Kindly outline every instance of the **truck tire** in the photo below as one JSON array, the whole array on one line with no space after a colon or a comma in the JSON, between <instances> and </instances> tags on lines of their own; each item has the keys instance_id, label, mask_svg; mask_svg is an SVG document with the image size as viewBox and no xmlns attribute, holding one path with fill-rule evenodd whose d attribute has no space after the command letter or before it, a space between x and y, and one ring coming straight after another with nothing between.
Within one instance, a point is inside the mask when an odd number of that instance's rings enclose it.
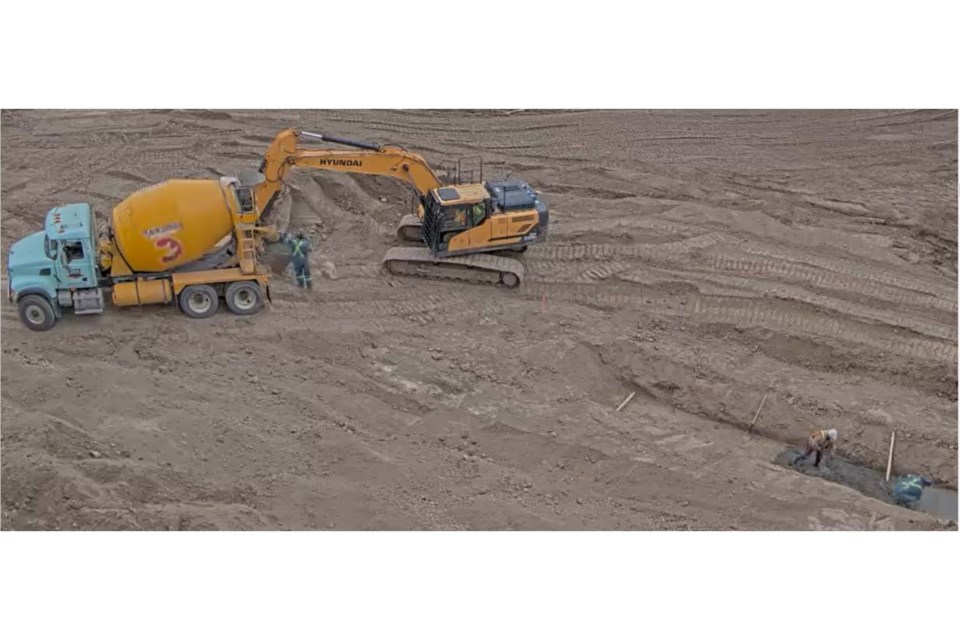
<instances>
[{"instance_id":1,"label":"truck tire","mask_svg":"<svg viewBox=\"0 0 960 640\"><path fill-rule=\"evenodd\" d=\"M226 289L224 298L227 306L232 313L239 315L251 315L256 313L263 307L263 300L262 289L258 283L249 281L232 282Z\"/></svg>"},{"instance_id":2,"label":"truck tire","mask_svg":"<svg viewBox=\"0 0 960 640\"><path fill-rule=\"evenodd\" d=\"M199 319L207 318L212 316L217 312L219 305L219 298L215 289L208 285L197 284L185 287L179 295L179 302L182 312L189 317Z\"/></svg>"},{"instance_id":3,"label":"truck tire","mask_svg":"<svg viewBox=\"0 0 960 640\"><path fill-rule=\"evenodd\" d=\"M56 317L53 307L47 299L40 295L33 294L25 296L18 302L18 314L23 324L28 328L35 331L46 331L52 328L56 321Z\"/></svg>"}]
</instances>

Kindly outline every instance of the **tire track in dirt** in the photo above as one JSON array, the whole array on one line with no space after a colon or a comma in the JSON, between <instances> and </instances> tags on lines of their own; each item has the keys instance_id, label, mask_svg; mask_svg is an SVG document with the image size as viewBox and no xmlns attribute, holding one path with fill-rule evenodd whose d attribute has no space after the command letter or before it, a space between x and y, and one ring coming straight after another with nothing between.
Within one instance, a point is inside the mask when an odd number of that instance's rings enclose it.
<instances>
[{"instance_id":1,"label":"tire track in dirt","mask_svg":"<svg viewBox=\"0 0 960 640\"><path fill-rule=\"evenodd\" d=\"M573 283L533 283L524 288L523 295L534 300L546 295L552 300L565 301L609 310L642 309L653 315L672 317L685 317L696 322L729 324L740 327L761 327L783 332L832 339L843 343L863 345L881 351L918 359L950 363L957 362L957 345L919 335L902 335L897 327L869 324L841 316L827 316L813 307L807 310L804 303L744 298L721 298L701 295L683 296L665 294L657 287L630 290ZM903 333L914 333L904 328Z\"/></svg>"},{"instance_id":2,"label":"tire track in dirt","mask_svg":"<svg viewBox=\"0 0 960 640\"><path fill-rule=\"evenodd\" d=\"M833 298L808 291L800 287L755 279L756 274L746 274L742 277L714 275L714 271L697 271L691 262L678 271L675 265L666 270L655 266L639 267L634 263L617 260L591 262L538 261L532 270L528 265L528 280L543 283L595 283L613 278L643 286L649 286L654 282L661 286L674 282L680 286L704 283L759 296L790 299L854 317L862 317L896 327L901 327L929 336L957 343L956 325L937 324L896 310L875 308L840 298ZM826 279L838 281L837 289L867 295L873 294L878 298L891 301L900 306L912 303L922 307L916 296L893 288L885 299L875 291L864 291L857 286L861 283L826 272L818 272L809 280L793 278L794 281L826 288ZM803 269L803 265L776 263L779 272L788 273L795 267ZM741 273L736 269L716 269L715 273ZM919 294L925 303L933 299L928 296ZM935 305L939 311L941 305Z\"/></svg>"},{"instance_id":3,"label":"tire track in dirt","mask_svg":"<svg viewBox=\"0 0 960 640\"><path fill-rule=\"evenodd\" d=\"M616 261L609 261L590 268L577 275L573 280L575 282L589 282L607 279L631 268L632 265Z\"/></svg>"},{"instance_id":4,"label":"tire track in dirt","mask_svg":"<svg viewBox=\"0 0 960 640\"><path fill-rule=\"evenodd\" d=\"M533 262L541 260L548 261L567 261L600 260L619 257L630 258L667 258L706 248L719 243L728 242L736 242L734 238L721 232L710 232L675 242L639 245L633 244L595 243L583 244L556 244L534 245L526 252L526 261Z\"/></svg>"},{"instance_id":5,"label":"tire track in dirt","mask_svg":"<svg viewBox=\"0 0 960 640\"><path fill-rule=\"evenodd\" d=\"M618 245L599 243L580 245L547 245L531 249L534 259L527 262L532 282L540 283L561 282L592 283L616 276L631 281L630 270L634 265L610 258L622 257L668 259L719 243L727 238L722 233L710 233L673 243L649 246ZM824 272L802 264L719 254L709 264L714 272L744 273L749 276L770 275L827 288L867 294L899 304L924 305L935 299L930 296L881 285L875 282L864 291L862 283L834 272ZM788 290L786 296L800 302L854 316L860 315L893 327L901 327L944 340L956 342L955 328L914 321L904 321L899 315L821 296ZM863 339L864 331L844 328L834 321L818 324L814 333L851 342L864 342L872 346L891 350L910 357L943 358L940 354L951 353L950 346L917 339ZM375 308L375 314L412 316L455 306L459 299L426 299L387 308ZM599 291L580 294L578 299L613 308L631 298L629 294L609 295ZM800 322L770 316L777 327L790 328L807 325ZM743 280L734 283L740 288L751 289L751 281ZM551 256L554 260L537 259L537 254ZM941 304L935 305L937 309L953 311ZM769 317L760 313L755 317L761 320ZM582 262L571 266L563 261ZM848 269L859 275L864 275L857 269ZM594 262L589 267L581 264L587 261Z\"/></svg>"},{"instance_id":6,"label":"tire track in dirt","mask_svg":"<svg viewBox=\"0 0 960 640\"><path fill-rule=\"evenodd\" d=\"M894 304L957 313L956 286L949 288L932 281L859 266L808 254L799 254L771 249L762 245L746 244L720 232L712 232L675 242L656 244L621 244L605 243L537 245L527 252L525 262L534 277L546 281L566 280L589 281L601 279L626 271L618 260L627 259L674 262L681 258L686 271L699 262L705 265L707 272L741 274L752 277L767 277L802 283L820 288L859 294ZM564 264L577 261L612 262L608 265L593 266L585 269ZM692 253L717 246L706 261L698 260ZM736 244L739 252L733 253L723 247Z\"/></svg>"},{"instance_id":7,"label":"tire track in dirt","mask_svg":"<svg viewBox=\"0 0 960 640\"><path fill-rule=\"evenodd\" d=\"M957 329L955 324L939 324L926 321L920 317L905 314L900 310L890 310L866 306L841 298L830 297L813 293L801 287L776 283L760 283L748 277L711 276L689 271L687 278L682 274L673 274L679 282L702 283L710 284L722 289L729 289L766 298L770 297L801 302L820 308L841 313L847 316L880 322L895 328L904 328L931 337L957 343ZM617 273L618 279L645 284L649 281L649 275L645 272L638 274L636 270Z\"/></svg>"},{"instance_id":8,"label":"tire track in dirt","mask_svg":"<svg viewBox=\"0 0 960 640\"><path fill-rule=\"evenodd\" d=\"M716 252L708 264L714 272L736 273L751 277L770 277L807 284L820 288L856 293L897 304L953 312L957 311L956 299L951 300L921 289L938 289L940 293L944 293L943 289L931 284L876 271L865 272L857 268L843 267L839 262L823 260L820 266L770 258L762 254L746 255Z\"/></svg>"},{"instance_id":9,"label":"tire track in dirt","mask_svg":"<svg viewBox=\"0 0 960 640\"><path fill-rule=\"evenodd\" d=\"M874 282L891 287L922 292L934 297L952 302L952 307L945 309L956 311L957 295L957 282L948 283L942 280L937 281L883 270L879 267L871 269L836 259L830 259L811 254L800 254L792 251L773 248L748 242L742 245L741 249L749 253L776 261L808 264L822 269L868 282Z\"/></svg>"},{"instance_id":10,"label":"tire track in dirt","mask_svg":"<svg viewBox=\"0 0 960 640\"><path fill-rule=\"evenodd\" d=\"M675 262L679 259L687 258L691 253L721 243L735 241L731 236L718 232L711 232L672 242L645 244L622 244L604 243L537 245L528 250L524 260L530 279L543 282L591 282L606 279L633 268L628 261Z\"/></svg>"},{"instance_id":11,"label":"tire track in dirt","mask_svg":"<svg viewBox=\"0 0 960 640\"><path fill-rule=\"evenodd\" d=\"M920 337L898 335L896 331L840 317L830 317L818 313L789 309L772 301L723 299L699 297L694 302L691 315L700 322L719 322L740 327L749 326L772 328L867 345L881 351L890 352L912 358L948 362L957 362L957 345Z\"/></svg>"}]
</instances>

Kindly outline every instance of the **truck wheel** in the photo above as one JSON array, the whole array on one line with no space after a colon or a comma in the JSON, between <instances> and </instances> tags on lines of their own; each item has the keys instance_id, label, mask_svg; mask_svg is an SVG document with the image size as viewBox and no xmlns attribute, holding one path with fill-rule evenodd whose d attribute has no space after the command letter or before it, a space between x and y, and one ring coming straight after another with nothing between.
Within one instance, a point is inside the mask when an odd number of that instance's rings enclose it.
<instances>
[{"instance_id":1,"label":"truck wheel","mask_svg":"<svg viewBox=\"0 0 960 640\"><path fill-rule=\"evenodd\" d=\"M225 294L225 302L230 311L238 315L251 315L257 313L261 308L263 303L262 298L262 291L260 285L254 282L245 281L231 283L226 289Z\"/></svg>"},{"instance_id":2,"label":"truck wheel","mask_svg":"<svg viewBox=\"0 0 960 640\"><path fill-rule=\"evenodd\" d=\"M186 316L193 318L201 319L210 317L217 312L219 305L219 298L215 289L208 285L191 285L183 289L179 295L179 301L181 309Z\"/></svg>"},{"instance_id":3,"label":"truck wheel","mask_svg":"<svg viewBox=\"0 0 960 640\"><path fill-rule=\"evenodd\" d=\"M21 320L29 329L36 331L46 331L53 327L56 321L56 316L53 307L47 299L39 295L27 295L18 302L18 313Z\"/></svg>"}]
</instances>

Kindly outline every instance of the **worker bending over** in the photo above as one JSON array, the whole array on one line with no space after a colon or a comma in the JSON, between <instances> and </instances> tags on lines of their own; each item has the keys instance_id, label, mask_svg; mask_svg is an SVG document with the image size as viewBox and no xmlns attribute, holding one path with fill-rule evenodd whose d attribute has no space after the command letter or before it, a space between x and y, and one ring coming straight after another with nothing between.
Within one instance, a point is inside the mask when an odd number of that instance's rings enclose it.
<instances>
[{"instance_id":1,"label":"worker bending over","mask_svg":"<svg viewBox=\"0 0 960 640\"><path fill-rule=\"evenodd\" d=\"M795 460L795 464L799 464L807 459L812 453L816 453L815 462L815 467L820 468L821 461L825 462L825 466L832 462L833 454L838 438L838 433L836 429L814 431L808 438L804 453Z\"/></svg>"},{"instance_id":2,"label":"worker bending over","mask_svg":"<svg viewBox=\"0 0 960 640\"><path fill-rule=\"evenodd\" d=\"M297 282L298 287L312 289L312 281L309 264L309 254L311 250L310 241L306 237L303 231L299 230L294 238L286 236L285 241L292 251L292 262Z\"/></svg>"}]
</instances>

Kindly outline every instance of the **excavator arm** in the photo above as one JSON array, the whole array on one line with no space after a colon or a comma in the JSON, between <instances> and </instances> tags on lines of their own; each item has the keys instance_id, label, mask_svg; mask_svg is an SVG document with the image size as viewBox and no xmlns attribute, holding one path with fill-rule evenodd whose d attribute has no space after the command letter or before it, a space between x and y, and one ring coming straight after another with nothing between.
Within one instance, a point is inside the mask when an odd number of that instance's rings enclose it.
<instances>
[{"instance_id":1,"label":"excavator arm","mask_svg":"<svg viewBox=\"0 0 960 640\"><path fill-rule=\"evenodd\" d=\"M282 189L285 176L293 167L306 167L343 173L385 176L405 182L417 192L422 204L416 214L405 215L396 229L399 240L419 245L392 248L385 257L382 264L390 273L476 282L501 283L509 288L519 286L525 270L519 261L496 254L503 251L518 251L546 236L547 210L526 183L508 184L501 180L490 193L483 184L458 184L444 193L442 181L422 157L395 145L381 145L343 139L288 128L277 135L264 155L255 184L251 180L257 211L262 216L268 212ZM353 148L299 148L299 137L307 137ZM430 195L438 189L436 202ZM475 206L481 204L479 218Z\"/></svg>"},{"instance_id":2,"label":"excavator arm","mask_svg":"<svg viewBox=\"0 0 960 640\"><path fill-rule=\"evenodd\" d=\"M259 170L266 179L255 188L255 197L262 214L268 210L275 196L282 190L284 176L292 167L306 167L338 172L392 177L407 183L423 198L433 189L441 187L442 183L425 159L398 146L357 142L288 128L277 135L265 154ZM298 141L299 136L304 136L354 147L355 150L317 148L299 148Z\"/></svg>"}]
</instances>

